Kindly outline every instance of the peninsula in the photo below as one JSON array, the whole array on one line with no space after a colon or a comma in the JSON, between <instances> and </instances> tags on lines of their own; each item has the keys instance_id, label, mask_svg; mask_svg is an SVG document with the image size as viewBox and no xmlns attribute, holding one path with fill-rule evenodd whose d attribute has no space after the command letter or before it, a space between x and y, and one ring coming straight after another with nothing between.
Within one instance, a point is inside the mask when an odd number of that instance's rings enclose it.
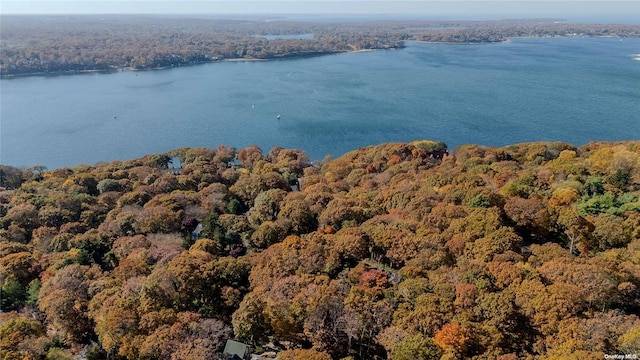
<instances>
[{"instance_id":1,"label":"peninsula","mask_svg":"<svg viewBox=\"0 0 640 360\"><path fill-rule=\"evenodd\" d=\"M573 24L557 19L540 19L485 21L393 21L345 22L315 22L217 19L200 17L147 15L78 15L70 16L2 15L2 36L0 40L0 76L71 73L94 71L108 71L154 69L235 59L272 59L313 56L365 50L403 48L405 40L469 44L500 42L515 37L640 37L640 25L625 25Z\"/></svg>"}]
</instances>

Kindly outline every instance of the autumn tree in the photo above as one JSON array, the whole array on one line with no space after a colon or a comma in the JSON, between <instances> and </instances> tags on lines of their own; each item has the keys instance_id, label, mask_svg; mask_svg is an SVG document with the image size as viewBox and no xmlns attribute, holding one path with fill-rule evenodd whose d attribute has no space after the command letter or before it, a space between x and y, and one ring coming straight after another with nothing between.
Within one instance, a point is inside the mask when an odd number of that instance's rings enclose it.
<instances>
[{"instance_id":1,"label":"autumn tree","mask_svg":"<svg viewBox=\"0 0 640 360\"><path fill-rule=\"evenodd\" d=\"M593 229L593 225L580 215L573 209L560 209L557 222L562 232L564 233L568 240L569 253L573 254L575 249L580 249L581 252L586 253L591 247L590 234Z\"/></svg>"},{"instance_id":2,"label":"autumn tree","mask_svg":"<svg viewBox=\"0 0 640 360\"><path fill-rule=\"evenodd\" d=\"M282 352L278 354L278 359L285 360L294 360L298 359L315 360L330 360L332 357L328 354L323 352L319 352L312 349L297 349L295 350L287 350Z\"/></svg>"},{"instance_id":3,"label":"autumn tree","mask_svg":"<svg viewBox=\"0 0 640 360\"><path fill-rule=\"evenodd\" d=\"M442 350L453 353L457 356L464 356L469 345L470 337L468 330L456 323L450 323L445 325L435 333L434 339L434 343L439 346Z\"/></svg>"},{"instance_id":4,"label":"autumn tree","mask_svg":"<svg viewBox=\"0 0 640 360\"><path fill-rule=\"evenodd\" d=\"M553 228L553 218L546 205L541 199L535 198L526 199L518 197L514 197L507 200L504 207L504 211L511 220L515 223L523 237L530 238L535 241L540 241L546 237Z\"/></svg>"},{"instance_id":5,"label":"autumn tree","mask_svg":"<svg viewBox=\"0 0 640 360\"><path fill-rule=\"evenodd\" d=\"M237 156L239 161L241 165L248 169L252 169L255 163L265 158L264 157L262 151L257 145L251 145L248 147L240 150Z\"/></svg>"},{"instance_id":6,"label":"autumn tree","mask_svg":"<svg viewBox=\"0 0 640 360\"><path fill-rule=\"evenodd\" d=\"M39 309L43 311L56 330L60 331L62 335L72 340L83 340L89 338L93 332L93 324L87 314L87 308L90 300L89 283L93 278L100 275L99 269L73 264L60 270L52 277L43 282L38 301Z\"/></svg>"},{"instance_id":7,"label":"autumn tree","mask_svg":"<svg viewBox=\"0 0 640 360\"><path fill-rule=\"evenodd\" d=\"M307 233L317 229L318 222L315 215L303 199L299 199L297 200L293 200L287 201L281 211L278 215L279 221L283 222L290 228L292 233L299 234Z\"/></svg>"},{"instance_id":8,"label":"autumn tree","mask_svg":"<svg viewBox=\"0 0 640 360\"><path fill-rule=\"evenodd\" d=\"M42 341L45 334L45 330L40 322L36 320L19 316L14 317L4 321L0 325L0 356L5 359L37 358L44 356L44 346L47 342ZM42 348L38 349L39 344Z\"/></svg>"}]
</instances>

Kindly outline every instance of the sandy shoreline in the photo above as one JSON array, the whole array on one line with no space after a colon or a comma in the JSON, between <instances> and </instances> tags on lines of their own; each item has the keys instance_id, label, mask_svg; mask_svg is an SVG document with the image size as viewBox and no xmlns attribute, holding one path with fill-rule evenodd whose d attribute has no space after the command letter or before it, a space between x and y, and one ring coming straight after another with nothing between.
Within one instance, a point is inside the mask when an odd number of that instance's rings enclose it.
<instances>
[{"instance_id":1,"label":"sandy shoreline","mask_svg":"<svg viewBox=\"0 0 640 360\"><path fill-rule=\"evenodd\" d=\"M263 61L267 61L271 59L266 59L246 58L231 58L229 59L222 59L214 61L212 61L212 63L219 62L250 62Z\"/></svg>"},{"instance_id":2,"label":"sandy shoreline","mask_svg":"<svg viewBox=\"0 0 640 360\"><path fill-rule=\"evenodd\" d=\"M359 50L354 50L343 52L344 53L359 53L372 52L380 50L389 50L387 49L361 49ZM393 48L388 48L391 49Z\"/></svg>"}]
</instances>

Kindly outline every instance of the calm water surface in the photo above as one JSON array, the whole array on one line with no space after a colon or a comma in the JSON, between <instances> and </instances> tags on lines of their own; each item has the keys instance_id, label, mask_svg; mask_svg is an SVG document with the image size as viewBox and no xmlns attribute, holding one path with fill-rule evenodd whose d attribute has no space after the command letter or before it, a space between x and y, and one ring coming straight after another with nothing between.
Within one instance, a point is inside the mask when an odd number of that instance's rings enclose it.
<instances>
[{"instance_id":1,"label":"calm water surface","mask_svg":"<svg viewBox=\"0 0 640 360\"><path fill-rule=\"evenodd\" d=\"M0 163L18 166L40 164L52 168L131 158L181 147L214 147L223 144L240 148L256 143L266 152L275 145L303 150L316 160L328 154L338 156L355 148L379 143L428 139L444 141L452 148L467 143L500 146L524 141L555 140L581 145L592 140L640 139L640 61L634 60L640 52L640 39L520 39L506 43L487 45L454 45L409 43L407 49L346 54L299 59L261 62L218 63L156 71L6 79L0 80Z\"/></svg>"}]
</instances>

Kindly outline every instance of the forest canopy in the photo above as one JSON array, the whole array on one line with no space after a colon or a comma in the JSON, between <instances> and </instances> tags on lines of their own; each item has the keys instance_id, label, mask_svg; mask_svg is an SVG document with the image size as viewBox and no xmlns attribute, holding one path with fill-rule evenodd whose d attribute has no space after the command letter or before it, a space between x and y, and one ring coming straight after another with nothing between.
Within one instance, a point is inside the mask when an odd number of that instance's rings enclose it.
<instances>
[{"instance_id":1,"label":"forest canopy","mask_svg":"<svg viewBox=\"0 0 640 360\"><path fill-rule=\"evenodd\" d=\"M639 354L640 346L640 142L590 143L580 147L560 142L526 143L497 148L469 144L453 150L440 142L424 140L359 148L338 158L313 165L303 151L275 147L267 153L255 145L244 148L184 148L137 159L49 170L41 166L24 170L0 165L0 282L1 288L0 359L70 359L81 354L88 359L220 359L226 340L234 339L251 345L255 354L276 352L280 359L603 359L605 354ZM180 158L181 168L171 166L173 157Z\"/></svg>"}]
</instances>

